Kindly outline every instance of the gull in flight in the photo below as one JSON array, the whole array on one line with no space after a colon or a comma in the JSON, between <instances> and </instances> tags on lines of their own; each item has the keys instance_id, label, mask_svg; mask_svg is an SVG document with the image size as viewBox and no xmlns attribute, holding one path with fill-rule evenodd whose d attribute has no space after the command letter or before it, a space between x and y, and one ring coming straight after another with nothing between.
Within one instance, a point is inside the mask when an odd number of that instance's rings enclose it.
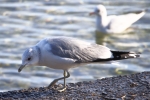
<instances>
[{"instance_id":1,"label":"gull in flight","mask_svg":"<svg viewBox=\"0 0 150 100\"><path fill-rule=\"evenodd\" d=\"M96 44L93 44L79 40L75 38L67 37L55 37L51 38L46 38L42 40L35 45L25 50L22 56L22 63L18 70L18 72L22 72L21 71L25 66L32 65L37 66L35 65L42 66L46 66L50 68L62 70L64 71L64 76L60 78L56 79L49 84L48 88L53 87L57 81L64 79L64 82L63 87L56 88L58 89L56 90L63 91L66 89L66 84L65 79L69 77L70 75L68 71L71 67L72 68L85 65L87 64L100 63L106 63L112 61L127 59L132 58L136 58L140 56L139 53L130 52L120 51L114 51L104 46Z\"/></svg>"},{"instance_id":2,"label":"gull in flight","mask_svg":"<svg viewBox=\"0 0 150 100\"><path fill-rule=\"evenodd\" d=\"M94 12L91 12L90 15L96 15L96 30L103 33L120 33L124 31L128 28L135 22L141 18L145 13L145 11L148 9L141 11L137 11L135 12L122 15L113 15L107 16L107 11L105 7L106 6L104 6L100 4L101 5L99 5L95 8Z\"/></svg>"}]
</instances>

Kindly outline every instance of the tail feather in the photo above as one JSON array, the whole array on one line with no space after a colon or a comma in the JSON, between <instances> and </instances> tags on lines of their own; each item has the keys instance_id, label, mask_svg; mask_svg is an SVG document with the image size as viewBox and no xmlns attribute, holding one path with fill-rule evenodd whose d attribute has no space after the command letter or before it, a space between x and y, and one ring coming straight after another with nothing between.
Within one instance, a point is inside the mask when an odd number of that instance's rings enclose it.
<instances>
[{"instance_id":1,"label":"tail feather","mask_svg":"<svg viewBox=\"0 0 150 100\"><path fill-rule=\"evenodd\" d=\"M140 13L149 11L149 9L142 9L142 10L130 11L125 12L122 14L128 14L132 13L136 14L140 14Z\"/></svg>"},{"instance_id":2,"label":"tail feather","mask_svg":"<svg viewBox=\"0 0 150 100\"><path fill-rule=\"evenodd\" d=\"M111 51L113 55L113 59L116 60L118 60L127 59L140 57L139 53L140 55L140 53L131 52L117 51Z\"/></svg>"},{"instance_id":3,"label":"tail feather","mask_svg":"<svg viewBox=\"0 0 150 100\"><path fill-rule=\"evenodd\" d=\"M97 59L92 61L92 62L96 62L109 61L121 60L125 59L136 58L140 57L140 55L141 53L130 52L120 51L111 51L113 56L113 57L105 59Z\"/></svg>"}]
</instances>

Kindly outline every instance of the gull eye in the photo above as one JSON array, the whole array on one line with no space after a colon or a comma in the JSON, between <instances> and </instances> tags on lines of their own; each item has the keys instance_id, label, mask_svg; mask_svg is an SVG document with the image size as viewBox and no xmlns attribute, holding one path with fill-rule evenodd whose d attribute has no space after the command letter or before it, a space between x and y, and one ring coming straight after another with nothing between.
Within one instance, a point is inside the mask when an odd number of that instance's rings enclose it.
<instances>
[{"instance_id":1,"label":"gull eye","mask_svg":"<svg viewBox=\"0 0 150 100\"><path fill-rule=\"evenodd\" d=\"M27 60L29 60L27 61L31 60L31 58L30 56Z\"/></svg>"}]
</instances>

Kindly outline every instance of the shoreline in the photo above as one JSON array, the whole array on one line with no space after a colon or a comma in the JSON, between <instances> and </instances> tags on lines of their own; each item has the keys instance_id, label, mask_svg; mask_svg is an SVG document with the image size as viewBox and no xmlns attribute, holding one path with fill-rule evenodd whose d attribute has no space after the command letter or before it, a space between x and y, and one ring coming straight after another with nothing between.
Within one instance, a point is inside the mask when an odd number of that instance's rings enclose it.
<instances>
[{"instance_id":1,"label":"shoreline","mask_svg":"<svg viewBox=\"0 0 150 100\"><path fill-rule=\"evenodd\" d=\"M126 99L132 100L136 99L137 100L143 100L147 99L148 100L150 97L150 72L142 72L140 73L133 74L127 75L121 75L113 77L99 79L91 81L86 81L74 83L69 83L68 82L66 91L62 92L58 92L58 91L51 88L49 89L46 87L33 88L18 90L11 91L5 92L0 92L0 99L3 100L21 99L22 100L33 100L31 99L42 100L67 100L77 99L88 100L86 99L95 100L128 100Z\"/></svg>"}]
</instances>

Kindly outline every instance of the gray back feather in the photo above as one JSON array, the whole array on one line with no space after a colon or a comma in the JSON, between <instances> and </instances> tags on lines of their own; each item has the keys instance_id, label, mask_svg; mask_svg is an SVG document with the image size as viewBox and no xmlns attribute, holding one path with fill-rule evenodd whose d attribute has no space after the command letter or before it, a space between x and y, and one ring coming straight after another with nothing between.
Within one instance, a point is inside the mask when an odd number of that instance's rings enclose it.
<instances>
[{"instance_id":1,"label":"gray back feather","mask_svg":"<svg viewBox=\"0 0 150 100\"><path fill-rule=\"evenodd\" d=\"M110 53L110 50L107 48L103 46L97 45L98 44L89 45L88 43L84 43L84 45L77 40L76 40L69 38L70 39L66 38L58 38L60 39L55 38L54 39L50 39L49 41L51 49L51 52L55 55L66 58L70 58L76 60L76 62L83 63L89 62L97 59L103 57L106 53ZM81 43L83 46L83 47L80 45Z\"/></svg>"}]
</instances>

